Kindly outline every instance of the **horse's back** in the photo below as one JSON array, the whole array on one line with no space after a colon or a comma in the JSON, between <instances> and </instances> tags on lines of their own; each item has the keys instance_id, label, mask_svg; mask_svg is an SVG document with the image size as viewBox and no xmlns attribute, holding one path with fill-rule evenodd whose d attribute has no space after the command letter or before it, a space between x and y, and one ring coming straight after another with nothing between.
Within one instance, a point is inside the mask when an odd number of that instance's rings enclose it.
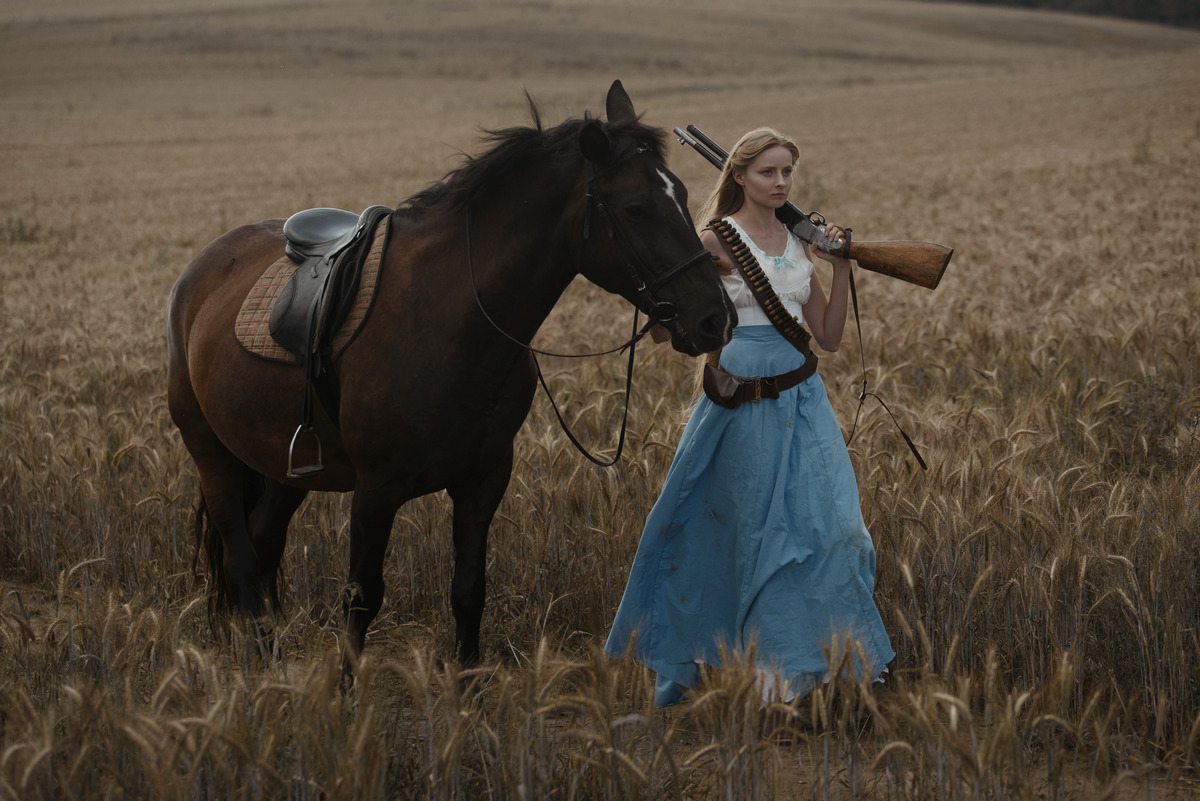
<instances>
[{"instance_id":1,"label":"horse's back","mask_svg":"<svg viewBox=\"0 0 1200 801\"><path fill-rule=\"evenodd\" d=\"M282 219L272 219L253 224L243 225L220 236L198 253L183 271L173 286L168 300L167 317L168 345L172 360L186 349L195 322L199 315L225 317L230 313L222 314L212 305L233 306L232 314L236 315L237 309L253 284L266 268L283 253Z\"/></svg>"},{"instance_id":2,"label":"horse's back","mask_svg":"<svg viewBox=\"0 0 1200 801\"><path fill-rule=\"evenodd\" d=\"M236 228L217 238L198 253L180 275L172 289L169 304L169 313L173 316L199 302L216 286L236 282L238 278L255 280L270 262L283 253L282 219L270 219Z\"/></svg>"}]
</instances>

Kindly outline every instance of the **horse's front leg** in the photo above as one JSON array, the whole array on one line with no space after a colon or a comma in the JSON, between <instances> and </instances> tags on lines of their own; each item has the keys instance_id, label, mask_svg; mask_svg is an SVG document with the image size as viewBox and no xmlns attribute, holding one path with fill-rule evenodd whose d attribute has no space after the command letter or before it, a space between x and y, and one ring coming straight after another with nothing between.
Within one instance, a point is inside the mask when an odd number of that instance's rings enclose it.
<instances>
[{"instance_id":1,"label":"horse's front leg","mask_svg":"<svg viewBox=\"0 0 1200 801\"><path fill-rule=\"evenodd\" d=\"M451 603L456 625L456 636L460 665L473 668L480 660L480 628L485 603L487 542L490 525L507 489L512 470L512 449L510 444L488 470L472 480L447 489L453 503L453 537L455 552L454 572L451 587Z\"/></svg>"},{"instance_id":2,"label":"horse's front leg","mask_svg":"<svg viewBox=\"0 0 1200 801\"><path fill-rule=\"evenodd\" d=\"M347 666L361 655L368 627L381 608L384 594L383 566L387 546L395 516L400 504L390 491L359 488L354 493L351 510L350 539L350 570L344 602L350 651L347 655Z\"/></svg>"}]
</instances>

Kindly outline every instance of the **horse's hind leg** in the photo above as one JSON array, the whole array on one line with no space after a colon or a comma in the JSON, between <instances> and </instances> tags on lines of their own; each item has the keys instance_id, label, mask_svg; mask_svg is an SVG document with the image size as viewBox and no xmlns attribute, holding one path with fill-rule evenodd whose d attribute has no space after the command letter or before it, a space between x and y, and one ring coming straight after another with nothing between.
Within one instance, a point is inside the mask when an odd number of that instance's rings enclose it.
<instances>
[{"instance_id":1,"label":"horse's hind leg","mask_svg":"<svg viewBox=\"0 0 1200 801\"><path fill-rule=\"evenodd\" d=\"M368 627L381 608L384 595L383 567L386 550L394 519L401 502L392 491L360 488L355 491L352 501L350 531L350 570L344 603L350 652L346 656L348 669L351 659L356 659L362 652Z\"/></svg>"},{"instance_id":2,"label":"horse's hind leg","mask_svg":"<svg viewBox=\"0 0 1200 801\"><path fill-rule=\"evenodd\" d=\"M278 610L280 605L278 594L278 572L287 537L288 527L291 519L307 495L308 491L267 479L260 495L249 514L248 525L252 545L258 559L259 577L259 587L265 592L273 607Z\"/></svg>"},{"instance_id":3,"label":"horse's hind leg","mask_svg":"<svg viewBox=\"0 0 1200 801\"><path fill-rule=\"evenodd\" d=\"M220 445L212 448L197 448L184 437L198 467L203 504L209 523L203 532L196 532L205 539L196 545L207 553L210 588L217 610L233 608L253 618L258 618L263 612L262 568L247 527L247 506L256 502L261 492L261 476L244 465Z\"/></svg>"},{"instance_id":4,"label":"horse's hind leg","mask_svg":"<svg viewBox=\"0 0 1200 801\"><path fill-rule=\"evenodd\" d=\"M205 417L192 385L182 344L186 340L181 331L175 330L176 310L172 308L169 330L168 402L170 413L197 468L201 486L201 504L197 514L197 559L203 550L207 557L210 598L217 613L233 607L257 619L263 611L258 559L247 529L247 513L261 493L263 477L240 461L220 440Z\"/></svg>"}]
</instances>

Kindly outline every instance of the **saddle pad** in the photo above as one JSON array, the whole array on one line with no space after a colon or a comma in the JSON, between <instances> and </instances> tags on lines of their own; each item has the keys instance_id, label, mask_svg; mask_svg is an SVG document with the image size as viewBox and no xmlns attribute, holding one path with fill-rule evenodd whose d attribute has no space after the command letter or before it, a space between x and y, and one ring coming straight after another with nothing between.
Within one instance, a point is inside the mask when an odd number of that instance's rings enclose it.
<instances>
[{"instance_id":1,"label":"saddle pad","mask_svg":"<svg viewBox=\"0 0 1200 801\"><path fill-rule=\"evenodd\" d=\"M284 255L266 269L247 295L235 322L235 335L239 343L250 353L269 360L291 365L299 365L300 358L282 347L272 337L269 328L270 315L277 298L295 270L300 266ZM330 341L334 361L345 350L365 321L372 305L379 277L379 272L387 237L386 215L375 229L373 242L361 269L358 290L353 304L344 321Z\"/></svg>"}]
</instances>

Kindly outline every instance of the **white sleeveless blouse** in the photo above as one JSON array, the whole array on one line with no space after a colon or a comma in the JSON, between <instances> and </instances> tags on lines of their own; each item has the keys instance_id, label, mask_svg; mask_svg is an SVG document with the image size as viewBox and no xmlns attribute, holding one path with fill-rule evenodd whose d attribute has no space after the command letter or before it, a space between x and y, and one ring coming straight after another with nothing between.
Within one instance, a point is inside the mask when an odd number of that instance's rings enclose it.
<instances>
[{"instance_id":1,"label":"white sleeveless blouse","mask_svg":"<svg viewBox=\"0 0 1200 801\"><path fill-rule=\"evenodd\" d=\"M757 260L763 272L786 309L803 323L802 305L810 298L810 282L814 267L806 255L800 240L789 231L784 255L776 257L766 255L732 218L727 217ZM739 326L772 325L736 268L732 274L721 276L723 285L737 312Z\"/></svg>"}]
</instances>

